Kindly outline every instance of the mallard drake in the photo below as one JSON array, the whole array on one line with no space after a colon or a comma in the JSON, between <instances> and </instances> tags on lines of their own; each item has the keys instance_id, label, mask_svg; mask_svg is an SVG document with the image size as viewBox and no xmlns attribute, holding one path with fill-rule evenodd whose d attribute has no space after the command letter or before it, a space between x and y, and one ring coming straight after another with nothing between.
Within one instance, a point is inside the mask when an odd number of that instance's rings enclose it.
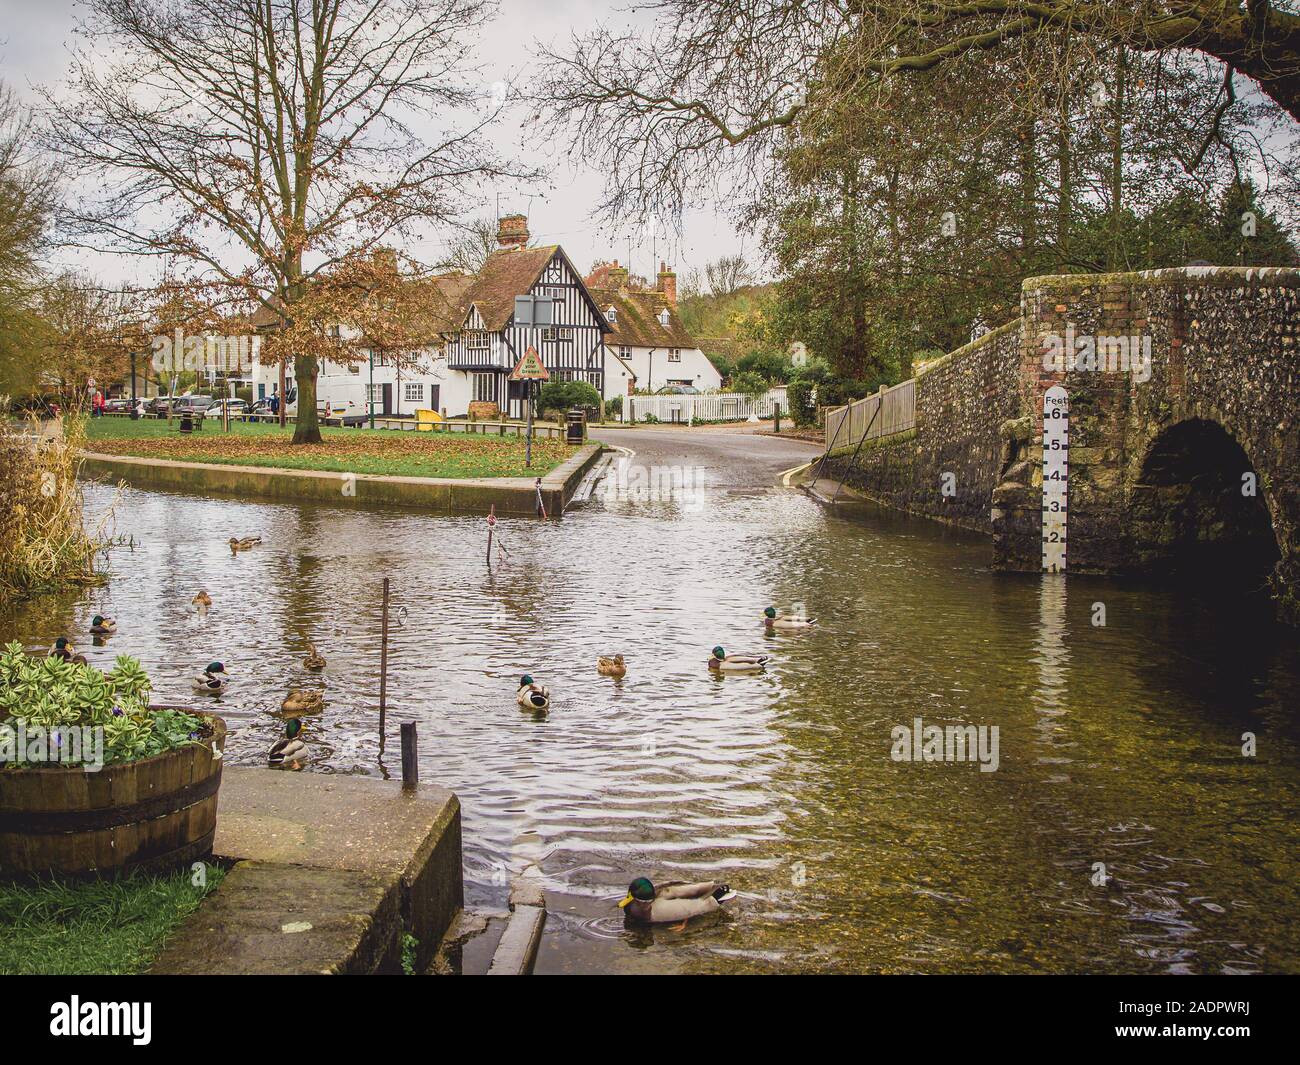
<instances>
[{"instance_id":1,"label":"mallard drake","mask_svg":"<svg viewBox=\"0 0 1300 1065\"><path fill-rule=\"evenodd\" d=\"M229 538L228 543L232 551L245 550L249 549L262 543L262 538L259 536L251 536L249 537L239 538L233 537Z\"/></svg>"},{"instance_id":2,"label":"mallard drake","mask_svg":"<svg viewBox=\"0 0 1300 1065\"><path fill-rule=\"evenodd\" d=\"M281 704L281 712L293 716L320 713L323 709L323 694L320 690L306 689L295 689L290 691Z\"/></svg>"},{"instance_id":3,"label":"mallard drake","mask_svg":"<svg viewBox=\"0 0 1300 1065\"><path fill-rule=\"evenodd\" d=\"M270 766L289 766L303 762L307 753L307 748L304 742L298 738L303 728L303 723L296 718L287 721L284 736L272 745L268 757Z\"/></svg>"},{"instance_id":4,"label":"mallard drake","mask_svg":"<svg viewBox=\"0 0 1300 1065\"><path fill-rule=\"evenodd\" d=\"M619 654L614 656L598 656L597 671L602 675L618 678L624 677L627 671L623 655Z\"/></svg>"},{"instance_id":5,"label":"mallard drake","mask_svg":"<svg viewBox=\"0 0 1300 1065\"><path fill-rule=\"evenodd\" d=\"M221 662L214 661L209 664L202 673L194 676L193 685L195 691L212 694L221 694L227 688L230 678Z\"/></svg>"},{"instance_id":6,"label":"mallard drake","mask_svg":"<svg viewBox=\"0 0 1300 1065\"><path fill-rule=\"evenodd\" d=\"M75 649L66 637L60 636L55 641L49 652L49 656L58 658L64 661L68 661L72 659L75 653Z\"/></svg>"},{"instance_id":7,"label":"mallard drake","mask_svg":"<svg viewBox=\"0 0 1300 1065\"><path fill-rule=\"evenodd\" d=\"M769 628L779 630L798 630L810 628L817 624L816 619L800 615L781 617L774 607L769 606L764 612L765 625Z\"/></svg>"},{"instance_id":8,"label":"mallard drake","mask_svg":"<svg viewBox=\"0 0 1300 1065\"><path fill-rule=\"evenodd\" d=\"M544 686L538 686L530 675L524 675L521 679L517 694L517 703L521 708L533 711L543 711L549 709L549 689Z\"/></svg>"},{"instance_id":9,"label":"mallard drake","mask_svg":"<svg viewBox=\"0 0 1300 1065\"><path fill-rule=\"evenodd\" d=\"M709 668L716 671L737 673L762 671L770 657L766 655L736 655L728 656L723 647L715 645L708 663Z\"/></svg>"},{"instance_id":10,"label":"mallard drake","mask_svg":"<svg viewBox=\"0 0 1300 1065\"><path fill-rule=\"evenodd\" d=\"M93 635L110 635L116 633L117 629L117 624L113 619L107 618L101 615L95 615L92 621L90 630Z\"/></svg>"},{"instance_id":11,"label":"mallard drake","mask_svg":"<svg viewBox=\"0 0 1300 1065\"><path fill-rule=\"evenodd\" d=\"M303 660L303 664L306 669L314 671L319 671L324 669L327 663L325 657L319 654L313 643L309 643L309 653Z\"/></svg>"},{"instance_id":12,"label":"mallard drake","mask_svg":"<svg viewBox=\"0 0 1300 1065\"><path fill-rule=\"evenodd\" d=\"M204 610L211 607L212 603L212 599L208 593L204 590L200 590L191 601L192 605L196 606L200 610Z\"/></svg>"},{"instance_id":13,"label":"mallard drake","mask_svg":"<svg viewBox=\"0 0 1300 1065\"><path fill-rule=\"evenodd\" d=\"M683 924L691 918L718 912L724 903L736 897L736 893L725 883L710 881L694 883L669 882L656 888L648 878L639 877L629 885L626 897L618 904L630 919L644 923Z\"/></svg>"}]
</instances>

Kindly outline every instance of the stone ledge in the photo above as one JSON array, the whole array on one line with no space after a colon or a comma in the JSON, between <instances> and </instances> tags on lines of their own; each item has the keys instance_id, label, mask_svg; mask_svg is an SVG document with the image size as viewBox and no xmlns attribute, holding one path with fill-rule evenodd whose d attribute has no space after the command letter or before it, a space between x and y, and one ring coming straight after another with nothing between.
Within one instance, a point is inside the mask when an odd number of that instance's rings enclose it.
<instances>
[{"instance_id":1,"label":"stone ledge","mask_svg":"<svg viewBox=\"0 0 1300 1065\"><path fill-rule=\"evenodd\" d=\"M354 503L411 506L448 513L487 513L493 506L499 514L530 515L536 514L536 478L424 478L366 474L355 474L349 486L353 494L343 494L344 474L339 472L164 460L135 456L82 452L82 474L124 481L131 486L206 494L218 494L349 505ZM577 487L587 467L597 459L603 445L588 442L541 480L548 515L558 516Z\"/></svg>"}]
</instances>

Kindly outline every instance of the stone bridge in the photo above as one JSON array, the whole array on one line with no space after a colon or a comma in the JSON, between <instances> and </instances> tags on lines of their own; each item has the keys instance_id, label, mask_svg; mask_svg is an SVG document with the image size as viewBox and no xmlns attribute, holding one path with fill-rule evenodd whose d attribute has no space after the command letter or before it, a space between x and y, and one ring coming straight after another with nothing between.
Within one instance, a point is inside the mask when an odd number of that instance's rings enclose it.
<instances>
[{"instance_id":1,"label":"stone bridge","mask_svg":"<svg viewBox=\"0 0 1300 1065\"><path fill-rule=\"evenodd\" d=\"M1270 585L1284 619L1300 625L1300 269L1212 267L1116 274L1037 277L1023 284L1020 318L920 370L916 378L914 428L865 445L853 459L853 447L836 446L826 470L886 505L990 534L997 568L1030 571L1043 567L1043 409L1046 390L1063 385L1069 397L1067 570L1084 572L1177 574L1234 583L1244 590Z\"/></svg>"}]
</instances>

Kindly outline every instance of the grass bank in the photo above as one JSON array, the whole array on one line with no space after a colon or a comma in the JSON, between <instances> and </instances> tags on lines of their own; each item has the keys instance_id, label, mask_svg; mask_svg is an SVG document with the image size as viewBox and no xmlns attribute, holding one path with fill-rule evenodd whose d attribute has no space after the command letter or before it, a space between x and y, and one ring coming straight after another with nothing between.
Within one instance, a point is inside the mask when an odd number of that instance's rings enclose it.
<instances>
[{"instance_id":1,"label":"grass bank","mask_svg":"<svg viewBox=\"0 0 1300 1065\"><path fill-rule=\"evenodd\" d=\"M531 467L525 467L525 441L519 438L466 433L381 430L323 427L321 445L292 445L292 427L254 423L233 422L229 434L211 422L200 432L184 435L164 420L105 417L89 421L86 448L95 452L157 459L346 473L437 478L542 477L568 458L573 449L558 440L533 440Z\"/></svg>"},{"instance_id":2,"label":"grass bank","mask_svg":"<svg viewBox=\"0 0 1300 1065\"><path fill-rule=\"evenodd\" d=\"M148 968L166 940L209 892L217 888L225 872L220 866L205 865L205 884L196 887L190 867L166 875L135 874L115 880L21 884L0 880L0 924L6 931L0 938L0 975L27 975L136 974Z\"/></svg>"}]
</instances>

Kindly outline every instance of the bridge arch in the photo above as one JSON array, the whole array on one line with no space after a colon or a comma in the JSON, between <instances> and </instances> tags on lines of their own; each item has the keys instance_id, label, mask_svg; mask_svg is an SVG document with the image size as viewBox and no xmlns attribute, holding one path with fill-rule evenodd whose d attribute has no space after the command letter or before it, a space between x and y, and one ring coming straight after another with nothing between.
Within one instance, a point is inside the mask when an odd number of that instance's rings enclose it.
<instances>
[{"instance_id":1,"label":"bridge arch","mask_svg":"<svg viewBox=\"0 0 1300 1065\"><path fill-rule=\"evenodd\" d=\"M1218 421L1192 416L1164 427L1149 440L1128 494L1127 525L1134 565L1141 571L1164 575L1183 575L1247 592L1264 590L1277 568L1283 552L1275 528L1277 503L1242 443Z\"/></svg>"}]
</instances>

